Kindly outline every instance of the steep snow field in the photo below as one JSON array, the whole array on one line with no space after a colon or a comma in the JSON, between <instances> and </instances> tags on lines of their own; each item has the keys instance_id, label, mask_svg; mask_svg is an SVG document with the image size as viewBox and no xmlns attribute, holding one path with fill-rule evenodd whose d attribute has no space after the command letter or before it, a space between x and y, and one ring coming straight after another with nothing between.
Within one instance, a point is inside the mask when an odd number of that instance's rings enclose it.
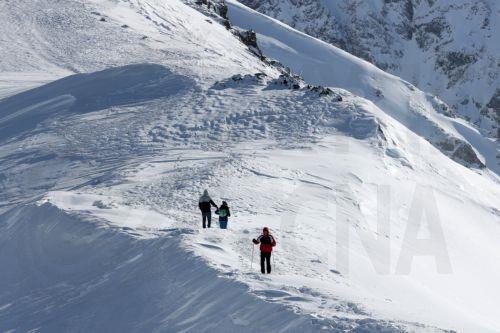
<instances>
[{"instance_id":1,"label":"steep snow field","mask_svg":"<svg viewBox=\"0 0 500 333\"><path fill-rule=\"evenodd\" d=\"M411 0L392 1L378 0L365 1L345 0L239 0L244 4L312 36L339 47L348 52L367 60L380 68L411 82L422 90L437 95L449 105L453 112L465 118L482 130L485 136L499 138L498 100L500 96L500 77L498 67L500 50L499 43L495 42L500 32L499 20L500 2L488 0L435 0L431 1Z\"/></svg>"},{"instance_id":2,"label":"steep snow field","mask_svg":"<svg viewBox=\"0 0 500 333\"><path fill-rule=\"evenodd\" d=\"M230 8L229 15L233 23L243 28L255 30L259 35L259 45L265 54L279 60L294 71L302 76L309 82L326 86L341 87L369 100L414 132L422 136L426 137L438 147L442 146L443 136L450 136L468 141L481 154L489 168L498 173L500 172L499 153L499 144L493 140L482 137L480 133L462 120L448 117L442 114L446 112L435 97L424 93L418 90L411 84L380 70L367 62L353 56L340 49L296 31L278 21L256 12L246 7L235 0L228 0L228 4Z\"/></svg>"},{"instance_id":3,"label":"steep snow field","mask_svg":"<svg viewBox=\"0 0 500 333\"><path fill-rule=\"evenodd\" d=\"M263 53L279 60L306 78L306 83L257 58L210 8L190 2L150 0L60 2L44 1L1 2L0 86L0 281L0 331L258 332L427 332L451 330L462 332L500 332L499 285L500 191L497 165L492 158L494 147L470 127L435 111L438 103L400 79L384 73L370 65L233 2L228 2L231 23L256 30ZM197 208L198 195L207 187L216 201L227 200L233 212L228 230L203 230ZM278 239L272 275L260 276L256 249L253 263L251 241L266 224ZM441 145L451 139L458 146L471 144L486 168L465 161ZM333 86L329 91L307 83Z\"/></svg>"}]
</instances>

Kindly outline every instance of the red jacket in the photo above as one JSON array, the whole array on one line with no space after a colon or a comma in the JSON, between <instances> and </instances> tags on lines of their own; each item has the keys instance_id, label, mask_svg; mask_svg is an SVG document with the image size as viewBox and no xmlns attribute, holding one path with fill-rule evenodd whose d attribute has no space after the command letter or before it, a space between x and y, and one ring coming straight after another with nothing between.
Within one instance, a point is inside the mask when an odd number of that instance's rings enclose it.
<instances>
[{"instance_id":1,"label":"red jacket","mask_svg":"<svg viewBox=\"0 0 500 333\"><path fill-rule=\"evenodd\" d=\"M271 235L260 235L255 241L254 243L257 244L261 243L260 244L260 251L264 253L271 253L273 249L274 246L276 246L276 242L273 236Z\"/></svg>"}]
</instances>

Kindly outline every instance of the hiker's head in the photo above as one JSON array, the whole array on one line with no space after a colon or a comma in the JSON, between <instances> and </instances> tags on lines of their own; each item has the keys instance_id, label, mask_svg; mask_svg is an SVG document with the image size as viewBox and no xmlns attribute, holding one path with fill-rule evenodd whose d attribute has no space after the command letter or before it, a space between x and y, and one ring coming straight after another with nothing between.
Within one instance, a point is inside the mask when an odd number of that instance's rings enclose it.
<instances>
[{"instance_id":1,"label":"hiker's head","mask_svg":"<svg viewBox=\"0 0 500 333\"><path fill-rule=\"evenodd\" d=\"M225 206L227 206L227 202L226 201L222 201L222 205Z\"/></svg>"},{"instance_id":2,"label":"hiker's head","mask_svg":"<svg viewBox=\"0 0 500 333\"><path fill-rule=\"evenodd\" d=\"M268 235L269 234L269 230L268 227L264 227L263 229L263 233L264 235Z\"/></svg>"},{"instance_id":3,"label":"hiker's head","mask_svg":"<svg viewBox=\"0 0 500 333\"><path fill-rule=\"evenodd\" d=\"M205 189L203 193L204 196L208 196L209 194L207 189Z\"/></svg>"}]
</instances>

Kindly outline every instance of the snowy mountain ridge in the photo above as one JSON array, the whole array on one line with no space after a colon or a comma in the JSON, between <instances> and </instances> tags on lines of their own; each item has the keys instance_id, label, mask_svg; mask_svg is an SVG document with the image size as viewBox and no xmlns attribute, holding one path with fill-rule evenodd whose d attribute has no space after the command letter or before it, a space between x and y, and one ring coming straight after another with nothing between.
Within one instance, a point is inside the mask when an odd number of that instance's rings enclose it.
<instances>
[{"instance_id":1,"label":"snowy mountain ridge","mask_svg":"<svg viewBox=\"0 0 500 333\"><path fill-rule=\"evenodd\" d=\"M446 0L430 1L426 0L370 1L336 0L327 1L317 0L242 0L241 2L267 15L274 17L299 30L337 46L376 65L380 68L403 78L423 90L439 97L449 105L451 110L482 129L487 136L498 138L500 81L498 67L500 50L495 39L499 34L498 19L500 9L498 1L468 0L452 1Z\"/></svg>"},{"instance_id":2,"label":"snowy mountain ridge","mask_svg":"<svg viewBox=\"0 0 500 333\"><path fill-rule=\"evenodd\" d=\"M8 269L0 270L0 330L76 331L253 332L267 329L276 332L444 332L497 332L499 327L498 299L499 180L493 144L462 120L450 118L439 109L441 103L402 80L321 41L311 38L233 1L107 0L59 2L25 0L0 2L1 35L0 98L0 264ZM228 230L202 229L196 200L206 187L216 201L228 200L232 213ZM269 226L278 241L271 276L255 272L257 251L252 265L252 238L259 234L263 225ZM420 245L416 232L423 224L426 254L413 256ZM471 161L454 155L461 145L469 147ZM453 147L441 146L450 139Z\"/></svg>"},{"instance_id":3,"label":"snowy mountain ridge","mask_svg":"<svg viewBox=\"0 0 500 333\"><path fill-rule=\"evenodd\" d=\"M297 33L289 33L291 29L263 16L245 13L236 1L228 1L230 8L230 18L246 29L254 29L260 35L259 44L264 53L281 61L295 72L300 73L309 82L326 86L341 87L367 99L419 135L424 137L445 154L455 160L470 166L481 166L484 162L497 173L499 168L498 153L499 148L497 143L484 137L464 121L450 117L449 109L443 102L431 95L423 93L407 82L384 72L374 66L330 45ZM463 138L466 142L474 143L474 151L468 143L464 143ZM475 156L478 150L480 157Z\"/></svg>"}]
</instances>

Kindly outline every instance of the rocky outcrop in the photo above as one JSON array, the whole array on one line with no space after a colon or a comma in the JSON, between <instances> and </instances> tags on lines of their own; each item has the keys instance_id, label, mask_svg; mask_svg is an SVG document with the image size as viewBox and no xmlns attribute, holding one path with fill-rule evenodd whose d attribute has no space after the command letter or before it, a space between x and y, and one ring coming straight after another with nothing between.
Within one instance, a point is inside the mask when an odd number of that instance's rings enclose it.
<instances>
[{"instance_id":1,"label":"rocky outcrop","mask_svg":"<svg viewBox=\"0 0 500 333\"><path fill-rule=\"evenodd\" d=\"M291 90L300 90L300 91L313 93L319 97L327 96L331 97L333 101L340 102L343 100L341 95L330 88L326 87L307 84L305 82L300 76L288 72L284 72L276 78L272 78L263 73L250 74L244 75L238 74L224 80L215 83L212 87L212 89L220 90L230 88L247 87L252 85L261 86L266 90L286 89Z\"/></svg>"},{"instance_id":2,"label":"rocky outcrop","mask_svg":"<svg viewBox=\"0 0 500 333\"><path fill-rule=\"evenodd\" d=\"M437 55L439 56L436 61L436 69L440 69L449 79L448 88L452 87L457 84L460 80L464 78L464 74L471 64L475 63L478 59L477 55L473 54L468 54L463 52L453 51Z\"/></svg>"},{"instance_id":3,"label":"rocky outcrop","mask_svg":"<svg viewBox=\"0 0 500 333\"><path fill-rule=\"evenodd\" d=\"M489 119L492 123L496 124L500 124L500 88L497 88L496 92L483 110L481 112L485 118ZM500 127L498 126L497 127L496 139L500 138Z\"/></svg>"},{"instance_id":4,"label":"rocky outcrop","mask_svg":"<svg viewBox=\"0 0 500 333\"><path fill-rule=\"evenodd\" d=\"M446 139L437 142L436 145L440 150L452 159L464 165L473 167L484 168L485 166L483 162L479 159L476 153L470 144L456 138L451 137L447 137Z\"/></svg>"},{"instance_id":5,"label":"rocky outcrop","mask_svg":"<svg viewBox=\"0 0 500 333\"><path fill-rule=\"evenodd\" d=\"M233 33L246 45L247 45L252 52L262 58L263 58L263 55L257 43L257 36L254 30L243 30L235 28L233 28Z\"/></svg>"}]
</instances>

